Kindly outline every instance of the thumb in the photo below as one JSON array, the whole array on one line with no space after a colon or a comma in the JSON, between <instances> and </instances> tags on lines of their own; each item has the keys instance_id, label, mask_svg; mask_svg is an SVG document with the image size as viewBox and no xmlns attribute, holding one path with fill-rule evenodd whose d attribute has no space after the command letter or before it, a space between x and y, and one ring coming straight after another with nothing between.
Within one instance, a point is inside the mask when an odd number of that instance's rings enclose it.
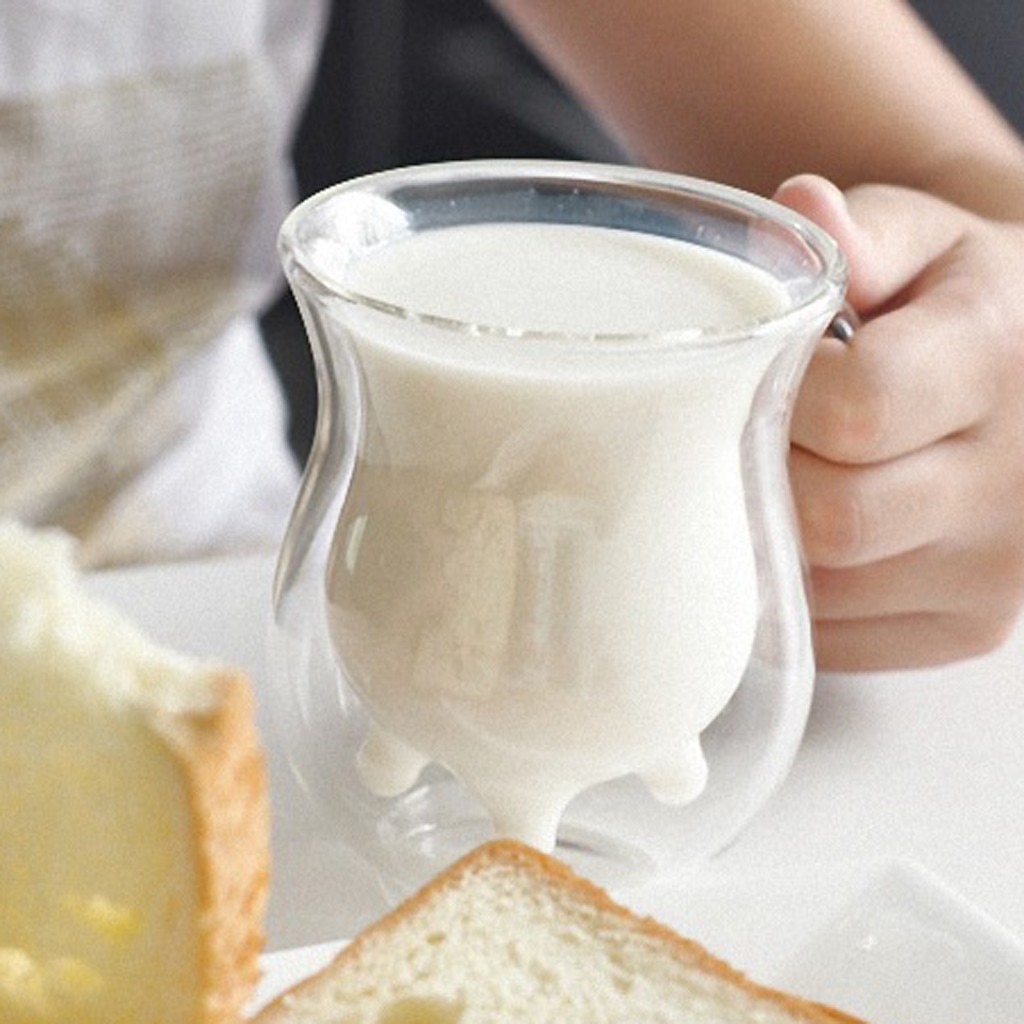
<instances>
[{"instance_id":1,"label":"thumb","mask_svg":"<svg viewBox=\"0 0 1024 1024\"><path fill-rule=\"evenodd\" d=\"M833 237L845 255L848 266L848 298L854 308L868 314L894 297L959 240L971 215L929 194L898 186L878 185L859 186L846 194L825 178L805 173L787 180L776 191L774 199L815 222Z\"/></svg>"}]
</instances>

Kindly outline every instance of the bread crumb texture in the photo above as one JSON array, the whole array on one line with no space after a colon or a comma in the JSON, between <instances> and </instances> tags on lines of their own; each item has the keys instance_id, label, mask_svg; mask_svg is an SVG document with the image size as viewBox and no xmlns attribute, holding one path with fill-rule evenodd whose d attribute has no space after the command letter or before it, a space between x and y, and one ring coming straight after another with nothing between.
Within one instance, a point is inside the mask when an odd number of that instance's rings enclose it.
<instances>
[{"instance_id":1,"label":"bread crumb texture","mask_svg":"<svg viewBox=\"0 0 1024 1024\"><path fill-rule=\"evenodd\" d=\"M251 697L242 678L151 644L131 623L87 594L78 579L69 538L0 522L0 1024L210 1024L237 1020L256 975L266 884L267 811L263 765L251 719Z\"/></svg>"},{"instance_id":2,"label":"bread crumb texture","mask_svg":"<svg viewBox=\"0 0 1024 1024\"><path fill-rule=\"evenodd\" d=\"M518 1024L524 1021L566 1024L660 1024L821 1024L853 1019L754 984L698 946L650 920L637 917L556 861L517 844L503 841L480 848L350 944L328 968L283 997L259 1018L259 1024Z\"/></svg>"}]
</instances>

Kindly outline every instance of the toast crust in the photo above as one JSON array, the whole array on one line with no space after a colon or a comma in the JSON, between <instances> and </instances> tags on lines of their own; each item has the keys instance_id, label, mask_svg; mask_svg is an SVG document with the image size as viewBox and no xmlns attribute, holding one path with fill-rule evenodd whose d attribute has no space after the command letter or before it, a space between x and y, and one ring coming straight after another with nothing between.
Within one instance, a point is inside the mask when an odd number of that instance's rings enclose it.
<instances>
[{"instance_id":1,"label":"toast crust","mask_svg":"<svg viewBox=\"0 0 1024 1024\"><path fill-rule=\"evenodd\" d=\"M179 723L161 731L183 767L191 802L199 892L199 971L202 1004L196 1019L200 1024L235 1024L242 1019L243 1008L259 978L259 957L265 939L263 925L269 885L269 808L264 759L253 719L253 698L244 676L223 671L215 681L220 693L215 712L190 718L188 729L182 730Z\"/></svg>"},{"instance_id":2,"label":"toast crust","mask_svg":"<svg viewBox=\"0 0 1024 1024\"><path fill-rule=\"evenodd\" d=\"M289 996L314 990L323 976L357 963L368 945L383 942L407 919L429 904L464 877L495 866L512 868L535 878L542 885L569 895L601 912L612 916L632 931L653 939L676 958L710 973L744 990L754 997L776 1003L804 1024L867 1024L862 1020L829 1006L761 985L709 952L697 942L683 937L653 918L637 914L613 900L605 890L579 875L559 860L514 840L499 839L484 844L462 857L345 946L326 967L276 998L255 1019L254 1024L283 1024L294 1019L288 1008Z\"/></svg>"}]
</instances>

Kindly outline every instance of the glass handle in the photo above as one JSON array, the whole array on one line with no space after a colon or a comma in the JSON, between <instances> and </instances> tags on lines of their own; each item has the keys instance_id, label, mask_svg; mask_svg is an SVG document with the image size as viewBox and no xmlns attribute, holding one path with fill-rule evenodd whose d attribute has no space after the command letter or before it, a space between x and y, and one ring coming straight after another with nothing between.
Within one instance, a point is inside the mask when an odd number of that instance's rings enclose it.
<instances>
[{"instance_id":1,"label":"glass handle","mask_svg":"<svg viewBox=\"0 0 1024 1024\"><path fill-rule=\"evenodd\" d=\"M849 302L844 302L843 306L830 322L826 334L846 343L851 343L855 333L861 324L860 318Z\"/></svg>"}]
</instances>

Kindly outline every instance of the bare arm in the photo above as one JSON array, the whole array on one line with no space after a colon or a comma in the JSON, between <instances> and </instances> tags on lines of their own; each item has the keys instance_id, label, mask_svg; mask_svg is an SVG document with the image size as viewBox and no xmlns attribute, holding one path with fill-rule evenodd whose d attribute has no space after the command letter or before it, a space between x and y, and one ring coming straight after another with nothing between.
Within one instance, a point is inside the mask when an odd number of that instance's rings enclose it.
<instances>
[{"instance_id":1,"label":"bare arm","mask_svg":"<svg viewBox=\"0 0 1024 1024\"><path fill-rule=\"evenodd\" d=\"M967 657L992 648L1014 627L1024 602L1024 218L1024 148L1016 135L903 0L772 0L492 0L638 161L731 183L775 197L818 221L841 242L850 268L849 298L867 320L849 345L823 339L803 381L794 416L790 473L811 573L817 662L825 668L858 669L920 665Z\"/></svg>"},{"instance_id":2,"label":"bare arm","mask_svg":"<svg viewBox=\"0 0 1024 1024\"><path fill-rule=\"evenodd\" d=\"M1017 181L1024 165L1021 142L949 54L902 0L865 0L844 4L812 0L777 0L763 4L731 0L491 0L639 162L722 180L767 194L792 174L811 171L829 178L843 188L867 181L882 181L933 190L984 213L1000 214L1008 206L1024 215L1024 193ZM964 181L977 175L1000 183L996 197Z\"/></svg>"}]
</instances>

